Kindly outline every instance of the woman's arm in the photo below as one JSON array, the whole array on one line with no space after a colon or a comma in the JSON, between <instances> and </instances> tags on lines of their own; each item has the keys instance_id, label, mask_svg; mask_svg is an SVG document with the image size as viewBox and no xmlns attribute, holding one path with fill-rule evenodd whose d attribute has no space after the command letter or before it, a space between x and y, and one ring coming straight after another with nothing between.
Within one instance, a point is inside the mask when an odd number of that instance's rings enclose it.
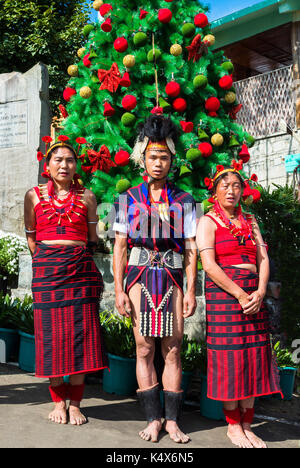
<instances>
[{"instance_id":1,"label":"woman's arm","mask_svg":"<svg viewBox=\"0 0 300 468\"><path fill-rule=\"evenodd\" d=\"M197 304L195 295L196 293L197 269L197 247L195 242L195 238L186 238L185 241L184 266L187 278L187 290L184 296L183 305L183 314L184 318L192 316L195 312Z\"/></svg>"},{"instance_id":2,"label":"woman's arm","mask_svg":"<svg viewBox=\"0 0 300 468\"><path fill-rule=\"evenodd\" d=\"M205 271L211 280L220 287L238 300L243 309L248 302L248 294L228 277L215 261L215 230L216 228L212 220L203 215L199 222L197 232L196 241L199 250L204 271Z\"/></svg>"},{"instance_id":3,"label":"woman's arm","mask_svg":"<svg viewBox=\"0 0 300 468\"><path fill-rule=\"evenodd\" d=\"M24 216L25 232L29 249L32 255L33 254L36 246L36 217L34 209L34 201L36 195L34 189L31 189L26 192L24 200Z\"/></svg>"},{"instance_id":4,"label":"woman's arm","mask_svg":"<svg viewBox=\"0 0 300 468\"><path fill-rule=\"evenodd\" d=\"M88 240L89 242L98 243L98 238L96 230L97 225L99 218L97 214L97 202L95 194L91 191L87 189L86 188L84 195L84 201L87 207L88 211L87 215L88 231Z\"/></svg>"},{"instance_id":5,"label":"woman's arm","mask_svg":"<svg viewBox=\"0 0 300 468\"><path fill-rule=\"evenodd\" d=\"M259 280L258 289L249 295L249 302L245 308L245 313L249 314L253 314L258 313L261 307L261 304L266 293L270 270L269 267L269 260L266 245L263 240L263 239L258 225L254 217L252 227L253 225L253 232L255 239L257 247L257 267L259 275Z\"/></svg>"}]
</instances>

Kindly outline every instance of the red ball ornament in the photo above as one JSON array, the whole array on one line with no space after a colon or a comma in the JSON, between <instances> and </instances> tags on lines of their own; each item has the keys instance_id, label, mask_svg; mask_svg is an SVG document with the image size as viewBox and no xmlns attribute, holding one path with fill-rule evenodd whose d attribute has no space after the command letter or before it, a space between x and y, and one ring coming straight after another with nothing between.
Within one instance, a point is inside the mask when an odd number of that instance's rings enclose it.
<instances>
[{"instance_id":1,"label":"red ball ornament","mask_svg":"<svg viewBox=\"0 0 300 468\"><path fill-rule=\"evenodd\" d=\"M261 198L261 194L259 190L257 189L252 189L252 191L253 203L257 203L260 199Z\"/></svg>"},{"instance_id":2,"label":"red ball ornament","mask_svg":"<svg viewBox=\"0 0 300 468\"><path fill-rule=\"evenodd\" d=\"M197 27L202 28L206 27L208 24L208 19L206 15L202 13L200 13L196 15L194 19L194 22Z\"/></svg>"},{"instance_id":3,"label":"red ball ornament","mask_svg":"<svg viewBox=\"0 0 300 468\"><path fill-rule=\"evenodd\" d=\"M168 96L173 97L177 97L180 93L181 89L179 84L174 81L170 81L166 86L165 91Z\"/></svg>"},{"instance_id":4,"label":"red ball ornament","mask_svg":"<svg viewBox=\"0 0 300 468\"><path fill-rule=\"evenodd\" d=\"M210 156L213 152L213 148L211 144L206 142L202 142L204 143L199 144L198 148L201 152L203 157L206 158Z\"/></svg>"},{"instance_id":5,"label":"red ball ornament","mask_svg":"<svg viewBox=\"0 0 300 468\"><path fill-rule=\"evenodd\" d=\"M99 10L101 16L104 17L110 10L114 10L113 9L112 5L104 3L105 4L102 4Z\"/></svg>"},{"instance_id":6,"label":"red ball ornament","mask_svg":"<svg viewBox=\"0 0 300 468\"><path fill-rule=\"evenodd\" d=\"M111 105L109 102L105 102L104 105L104 110L103 114L106 118L107 117L114 115L115 111L115 110Z\"/></svg>"},{"instance_id":7,"label":"red ball ornament","mask_svg":"<svg viewBox=\"0 0 300 468\"><path fill-rule=\"evenodd\" d=\"M121 53L126 51L128 47L128 41L123 37L118 37L114 42L114 46L115 50Z\"/></svg>"},{"instance_id":8,"label":"red ball ornament","mask_svg":"<svg viewBox=\"0 0 300 468\"><path fill-rule=\"evenodd\" d=\"M181 98L177 98L173 103L173 106L174 110L181 113L185 111L187 107L187 103L186 103L185 99Z\"/></svg>"},{"instance_id":9,"label":"red ball ornament","mask_svg":"<svg viewBox=\"0 0 300 468\"><path fill-rule=\"evenodd\" d=\"M180 121L180 126L181 124L182 130L186 133L191 133L193 131L194 127L194 126L193 122Z\"/></svg>"},{"instance_id":10,"label":"red ball ornament","mask_svg":"<svg viewBox=\"0 0 300 468\"><path fill-rule=\"evenodd\" d=\"M229 75L224 75L219 81L219 86L223 89L227 90L231 88L233 84L233 80L231 76Z\"/></svg>"},{"instance_id":11,"label":"red ball ornament","mask_svg":"<svg viewBox=\"0 0 300 468\"><path fill-rule=\"evenodd\" d=\"M205 103L205 107L208 112L210 116L214 116L218 115L215 113L219 110L220 106L220 102L218 98L214 97L211 97L207 99Z\"/></svg>"},{"instance_id":12,"label":"red ball ornament","mask_svg":"<svg viewBox=\"0 0 300 468\"><path fill-rule=\"evenodd\" d=\"M63 99L64 97L65 101L69 102L72 96L76 94L77 94L75 89L68 87L64 90L63 95Z\"/></svg>"},{"instance_id":13,"label":"red ball ornament","mask_svg":"<svg viewBox=\"0 0 300 468\"><path fill-rule=\"evenodd\" d=\"M135 96L131 95L126 95L122 100L122 105L125 110L129 111L133 110L136 106L137 104L137 100Z\"/></svg>"},{"instance_id":14,"label":"red ball ornament","mask_svg":"<svg viewBox=\"0 0 300 468\"><path fill-rule=\"evenodd\" d=\"M108 18L101 24L101 29L105 32L111 32L112 28L111 20L112 19Z\"/></svg>"},{"instance_id":15,"label":"red ball ornament","mask_svg":"<svg viewBox=\"0 0 300 468\"><path fill-rule=\"evenodd\" d=\"M117 152L115 156L115 163L119 166L123 167L128 165L130 160L130 155L127 151L121 150Z\"/></svg>"},{"instance_id":16,"label":"red ball ornament","mask_svg":"<svg viewBox=\"0 0 300 468\"><path fill-rule=\"evenodd\" d=\"M167 9L160 9L158 13L158 18L160 22L166 24L164 23L169 23L171 20L173 15L172 14L171 10Z\"/></svg>"}]
</instances>

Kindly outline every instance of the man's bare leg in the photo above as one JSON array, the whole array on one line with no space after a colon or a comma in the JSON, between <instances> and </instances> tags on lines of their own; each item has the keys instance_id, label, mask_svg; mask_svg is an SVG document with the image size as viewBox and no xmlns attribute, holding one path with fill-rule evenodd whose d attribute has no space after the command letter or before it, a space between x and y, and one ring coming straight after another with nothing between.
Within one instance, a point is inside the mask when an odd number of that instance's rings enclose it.
<instances>
[{"instance_id":1,"label":"man's bare leg","mask_svg":"<svg viewBox=\"0 0 300 468\"><path fill-rule=\"evenodd\" d=\"M181 394L182 392L181 388L182 374L181 356L180 355L184 328L183 311L183 297L181 291L175 287L173 295L173 309L174 313L173 326L173 337L162 337L162 354L165 361L165 366L162 379L164 390L170 392ZM186 443L191 439L179 429L177 421L169 419L165 421L164 426L165 430L169 433L171 439L178 443Z\"/></svg>"},{"instance_id":2,"label":"man's bare leg","mask_svg":"<svg viewBox=\"0 0 300 468\"><path fill-rule=\"evenodd\" d=\"M139 388L138 392L145 392L154 388L158 385L157 377L154 365L155 343L154 338L141 336L139 332L140 318L141 288L140 284L136 284L129 290L129 297L131 304L131 313L134 333L136 344L137 363L136 370ZM161 419L156 419L148 423L150 424L142 431L139 434L142 439L148 441L157 442L159 433L161 431L162 427Z\"/></svg>"}]
</instances>

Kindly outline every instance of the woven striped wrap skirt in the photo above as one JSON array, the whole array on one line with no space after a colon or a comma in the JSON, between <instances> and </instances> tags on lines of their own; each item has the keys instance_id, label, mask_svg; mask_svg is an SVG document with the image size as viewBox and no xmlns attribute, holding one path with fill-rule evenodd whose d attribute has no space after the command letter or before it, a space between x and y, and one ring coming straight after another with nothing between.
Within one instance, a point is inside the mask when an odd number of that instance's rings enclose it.
<instances>
[{"instance_id":1,"label":"woven striped wrap skirt","mask_svg":"<svg viewBox=\"0 0 300 468\"><path fill-rule=\"evenodd\" d=\"M34 311L36 359L36 376L45 378L93 372L107 367L107 359L104 350L100 327L99 312L99 304L103 288L102 277L93 260L91 253L83 246L66 246L58 245L52 246L38 243L33 256L33 274L32 287Z\"/></svg>"},{"instance_id":2,"label":"woven striped wrap skirt","mask_svg":"<svg viewBox=\"0 0 300 468\"><path fill-rule=\"evenodd\" d=\"M207 356L207 363L208 367L207 374L208 385L207 396L212 399L223 401L233 401L281 392L277 367L272 351L270 342L268 312L263 303L259 313L252 315L245 315L238 301L232 296L219 287L207 276L206 281ZM244 290L250 294L258 288L258 275L246 269L233 267L223 267L226 274Z\"/></svg>"}]
</instances>

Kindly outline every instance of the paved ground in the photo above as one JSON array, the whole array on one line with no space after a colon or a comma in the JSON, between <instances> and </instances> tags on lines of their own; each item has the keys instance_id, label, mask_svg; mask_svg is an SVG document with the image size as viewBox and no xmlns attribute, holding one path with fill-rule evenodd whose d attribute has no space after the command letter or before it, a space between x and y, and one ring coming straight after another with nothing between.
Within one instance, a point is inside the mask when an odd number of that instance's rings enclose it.
<instances>
[{"instance_id":1,"label":"paved ground","mask_svg":"<svg viewBox=\"0 0 300 468\"><path fill-rule=\"evenodd\" d=\"M59 426L48 421L47 417L53 405L49 402L48 384L47 380L37 379L31 374L24 373L16 367L0 364L0 448L103 448L114 449L123 448L178 449L178 445L171 441L166 433L162 435L158 444L150 444L143 441L137 436L138 431L144 428L143 416L136 398L123 398L103 393L100 385L90 384L86 386L85 399L83 405L83 411L89 423L81 427L74 427L70 425ZM224 423L203 418L196 407L185 405L181 422L182 428L191 436L192 440L185 448L191 450L197 448L231 448L232 446L226 436L226 427ZM276 415L272 414L267 419L256 418L254 426L257 434L265 440L270 448L300 448L300 424L299 413L295 413L296 419L294 424L287 424L285 414ZM264 407L258 406L259 414L263 411ZM280 417L284 418L283 422L277 421ZM300 401L296 401L298 411ZM278 402L282 405L289 402Z\"/></svg>"}]
</instances>

